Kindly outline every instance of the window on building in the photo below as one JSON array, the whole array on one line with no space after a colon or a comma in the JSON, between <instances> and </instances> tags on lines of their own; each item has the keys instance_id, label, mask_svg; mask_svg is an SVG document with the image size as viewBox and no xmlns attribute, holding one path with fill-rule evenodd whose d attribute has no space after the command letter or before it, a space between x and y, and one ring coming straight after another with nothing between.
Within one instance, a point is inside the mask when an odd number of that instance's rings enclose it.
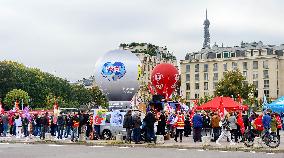
<instances>
[{"instance_id":1,"label":"window on building","mask_svg":"<svg viewBox=\"0 0 284 158\"><path fill-rule=\"evenodd\" d=\"M264 90L264 93L266 97L269 97L269 90Z\"/></svg>"},{"instance_id":2,"label":"window on building","mask_svg":"<svg viewBox=\"0 0 284 158\"><path fill-rule=\"evenodd\" d=\"M195 74L195 81L199 81L199 74Z\"/></svg>"},{"instance_id":3,"label":"window on building","mask_svg":"<svg viewBox=\"0 0 284 158\"><path fill-rule=\"evenodd\" d=\"M186 90L190 90L190 83L186 83Z\"/></svg>"},{"instance_id":4,"label":"window on building","mask_svg":"<svg viewBox=\"0 0 284 158\"><path fill-rule=\"evenodd\" d=\"M247 62L243 62L243 70L248 70Z\"/></svg>"},{"instance_id":5,"label":"window on building","mask_svg":"<svg viewBox=\"0 0 284 158\"><path fill-rule=\"evenodd\" d=\"M247 77L247 71L243 71L243 75L246 79Z\"/></svg>"},{"instance_id":6,"label":"window on building","mask_svg":"<svg viewBox=\"0 0 284 158\"><path fill-rule=\"evenodd\" d=\"M257 90L258 88L258 81L253 81L253 85L254 85Z\"/></svg>"},{"instance_id":7,"label":"window on building","mask_svg":"<svg viewBox=\"0 0 284 158\"><path fill-rule=\"evenodd\" d=\"M198 90L199 90L199 83L195 83L195 89Z\"/></svg>"},{"instance_id":8,"label":"window on building","mask_svg":"<svg viewBox=\"0 0 284 158\"><path fill-rule=\"evenodd\" d=\"M199 72L199 64L196 64L195 67L195 72Z\"/></svg>"},{"instance_id":9,"label":"window on building","mask_svg":"<svg viewBox=\"0 0 284 158\"><path fill-rule=\"evenodd\" d=\"M209 96L209 92L204 92L204 96Z\"/></svg>"},{"instance_id":10,"label":"window on building","mask_svg":"<svg viewBox=\"0 0 284 158\"><path fill-rule=\"evenodd\" d=\"M199 98L199 94L197 92L195 95L195 99Z\"/></svg>"},{"instance_id":11,"label":"window on building","mask_svg":"<svg viewBox=\"0 0 284 158\"><path fill-rule=\"evenodd\" d=\"M253 61L253 69L258 69L258 61Z\"/></svg>"},{"instance_id":12,"label":"window on building","mask_svg":"<svg viewBox=\"0 0 284 158\"><path fill-rule=\"evenodd\" d=\"M264 60L266 61L263 61L263 69L268 69L268 60Z\"/></svg>"},{"instance_id":13,"label":"window on building","mask_svg":"<svg viewBox=\"0 0 284 158\"><path fill-rule=\"evenodd\" d=\"M186 74L186 81L190 81L190 74Z\"/></svg>"},{"instance_id":14,"label":"window on building","mask_svg":"<svg viewBox=\"0 0 284 158\"><path fill-rule=\"evenodd\" d=\"M264 79L268 79L269 77L269 75L268 70L263 70L263 77Z\"/></svg>"},{"instance_id":15,"label":"window on building","mask_svg":"<svg viewBox=\"0 0 284 158\"><path fill-rule=\"evenodd\" d=\"M204 64L204 72L208 72L208 64Z\"/></svg>"},{"instance_id":16,"label":"window on building","mask_svg":"<svg viewBox=\"0 0 284 158\"><path fill-rule=\"evenodd\" d=\"M214 73L213 78L214 81L217 81L218 79L218 73Z\"/></svg>"},{"instance_id":17,"label":"window on building","mask_svg":"<svg viewBox=\"0 0 284 158\"><path fill-rule=\"evenodd\" d=\"M219 64L215 63L213 65L213 71L218 71L218 65Z\"/></svg>"},{"instance_id":18,"label":"window on building","mask_svg":"<svg viewBox=\"0 0 284 158\"><path fill-rule=\"evenodd\" d=\"M235 52L231 52L231 57L236 57L236 53Z\"/></svg>"},{"instance_id":19,"label":"window on building","mask_svg":"<svg viewBox=\"0 0 284 158\"><path fill-rule=\"evenodd\" d=\"M213 82L213 89L216 89L218 84L217 82Z\"/></svg>"},{"instance_id":20,"label":"window on building","mask_svg":"<svg viewBox=\"0 0 284 158\"><path fill-rule=\"evenodd\" d=\"M208 82L204 82L204 90L208 90Z\"/></svg>"},{"instance_id":21,"label":"window on building","mask_svg":"<svg viewBox=\"0 0 284 158\"><path fill-rule=\"evenodd\" d=\"M269 80L264 80L264 89L269 89Z\"/></svg>"},{"instance_id":22,"label":"window on building","mask_svg":"<svg viewBox=\"0 0 284 158\"><path fill-rule=\"evenodd\" d=\"M189 73L190 71L190 65L186 65L186 72Z\"/></svg>"},{"instance_id":23,"label":"window on building","mask_svg":"<svg viewBox=\"0 0 284 158\"><path fill-rule=\"evenodd\" d=\"M217 53L216 56L218 58L222 58L222 54L221 53Z\"/></svg>"},{"instance_id":24,"label":"window on building","mask_svg":"<svg viewBox=\"0 0 284 158\"><path fill-rule=\"evenodd\" d=\"M237 70L238 66L236 62L232 62L232 68L233 70Z\"/></svg>"},{"instance_id":25,"label":"window on building","mask_svg":"<svg viewBox=\"0 0 284 158\"><path fill-rule=\"evenodd\" d=\"M186 92L186 100L190 100L190 92Z\"/></svg>"},{"instance_id":26,"label":"window on building","mask_svg":"<svg viewBox=\"0 0 284 158\"><path fill-rule=\"evenodd\" d=\"M258 90L256 90L254 94L254 97L257 98L258 98Z\"/></svg>"},{"instance_id":27,"label":"window on building","mask_svg":"<svg viewBox=\"0 0 284 158\"><path fill-rule=\"evenodd\" d=\"M224 68L224 71L227 71L228 70L227 65L227 63L225 63L223 64Z\"/></svg>"},{"instance_id":28,"label":"window on building","mask_svg":"<svg viewBox=\"0 0 284 158\"><path fill-rule=\"evenodd\" d=\"M255 71L253 73L253 77L254 81L256 79L258 79L258 73L259 72Z\"/></svg>"},{"instance_id":29,"label":"window on building","mask_svg":"<svg viewBox=\"0 0 284 158\"><path fill-rule=\"evenodd\" d=\"M208 75L208 73L204 73L204 81L208 81L209 80Z\"/></svg>"},{"instance_id":30,"label":"window on building","mask_svg":"<svg viewBox=\"0 0 284 158\"><path fill-rule=\"evenodd\" d=\"M230 52L225 52L227 51L223 52L223 57L225 58L229 58L230 56Z\"/></svg>"}]
</instances>

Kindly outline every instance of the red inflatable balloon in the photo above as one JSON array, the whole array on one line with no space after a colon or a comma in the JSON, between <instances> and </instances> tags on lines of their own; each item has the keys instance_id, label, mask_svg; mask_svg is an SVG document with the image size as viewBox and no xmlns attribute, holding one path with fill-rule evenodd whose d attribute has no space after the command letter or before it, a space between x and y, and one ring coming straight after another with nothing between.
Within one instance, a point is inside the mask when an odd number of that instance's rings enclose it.
<instances>
[{"instance_id":1,"label":"red inflatable balloon","mask_svg":"<svg viewBox=\"0 0 284 158\"><path fill-rule=\"evenodd\" d=\"M153 86L155 87L157 94L165 96L167 98L169 98L171 94L172 94L176 87L176 83L178 82L179 78L178 70L173 65L165 63L164 63L157 65L153 70L151 76L151 81Z\"/></svg>"}]
</instances>

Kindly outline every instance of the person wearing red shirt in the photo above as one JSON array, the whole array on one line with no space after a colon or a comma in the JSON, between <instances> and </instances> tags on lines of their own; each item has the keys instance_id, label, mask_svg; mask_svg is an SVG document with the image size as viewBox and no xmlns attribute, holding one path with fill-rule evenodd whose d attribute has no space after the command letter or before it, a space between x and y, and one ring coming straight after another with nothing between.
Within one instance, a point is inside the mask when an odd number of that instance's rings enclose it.
<instances>
[{"instance_id":1,"label":"person wearing red shirt","mask_svg":"<svg viewBox=\"0 0 284 158\"><path fill-rule=\"evenodd\" d=\"M261 133L264 129L262 122L262 119L263 115L260 115L255 119L253 125L254 123L254 128L257 132L259 136Z\"/></svg>"},{"instance_id":2,"label":"person wearing red shirt","mask_svg":"<svg viewBox=\"0 0 284 158\"><path fill-rule=\"evenodd\" d=\"M282 124L280 116L277 112L276 114L277 128L277 135L279 138L280 141L280 134L279 133L282 127Z\"/></svg>"}]
</instances>

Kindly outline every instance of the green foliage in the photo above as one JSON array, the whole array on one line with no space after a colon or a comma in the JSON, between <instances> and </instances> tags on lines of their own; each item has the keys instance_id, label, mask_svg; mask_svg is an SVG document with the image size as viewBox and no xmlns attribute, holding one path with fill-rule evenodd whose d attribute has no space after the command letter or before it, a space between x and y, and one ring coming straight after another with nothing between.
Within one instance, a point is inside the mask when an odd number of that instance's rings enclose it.
<instances>
[{"instance_id":1,"label":"green foliage","mask_svg":"<svg viewBox=\"0 0 284 158\"><path fill-rule=\"evenodd\" d=\"M68 81L48 73L43 72L38 69L34 68L30 68L16 62L10 61L0 61L0 98L4 98L8 92L14 89L20 89L26 91L29 95L31 100L30 105L33 108L49 108L53 107L53 102L52 98L56 97L60 107L80 107L80 105L88 104L94 100L92 97L92 91L84 88L83 86L75 85L70 84Z\"/></svg>"},{"instance_id":2,"label":"green foliage","mask_svg":"<svg viewBox=\"0 0 284 158\"><path fill-rule=\"evenodd\" d=\"M249 83L245 82L245 78L238 69L234 71L231 71L227 72L224 76L224 78L219 81L217 86L215 92L214 91L215 96L227 96L231 97L232 96L237 97L239 93L239 95L244 99L248 99L249 98L249 94L255 94L256 91L254 85L252 84L247 84Z\"/></svg>"},{"instance_id":3,"label":"green foliage","mask_svg":"<svg viewBox=\"0 0 284 158\"><path fill-rule=\"evenodd\" d=\"M131 52L136 53L142 53L149 54L151 56L156 56L157 54L157 52L156 52L159 47L155 45L148 43L139 43L133 42L129 44L122 43L121 42L120 47L125 48L133 48L139 46L144 47L142 46L148 45L147 49L143 50L139 50L137 49ZM167 60L173 59L171 60L176 60L176 57L173 55L169 53L162 53L161 56L163 58ZM167 48L164 48L164 50L167 50Z\"/></svg>"},{"instance_id":4,"label":"green foliage","mask_svg":"<svg viewBox=\"0 0 284 158\"><path fill-rule=\"evenodd\" d=\"M208 102L213 99L213 96L203 96L205 97L201 97L198 102L198 104L199 106Z\"/></svg>"},{"instance_id":5,"label":"green foliage","mask_svg":"<svg viewBox=\"0 0 284 158\"><path fill-rule=\"evenodd\" d=\"M103 108L107 108L109 106L106 96L102 93L98 87L92 87L94 88L90 89L92 101L94 103L97 105L101 106Z\"/></svg>"},{"instance_id":6,"label":"green foliage","mask_svg":"<svg viewBox=\"0 0 284 158\"><path fill-rule=\"evenodd\" d=\"M23 101L24 104L28 104L29 100L29 96L28 93L20 89L14 89L12 90L6 94L6 96L4 100L4 102L8 107L10 110L14 105L14 101L15 103L18 99L19 102Z\"/></svg>"}]
</instances>

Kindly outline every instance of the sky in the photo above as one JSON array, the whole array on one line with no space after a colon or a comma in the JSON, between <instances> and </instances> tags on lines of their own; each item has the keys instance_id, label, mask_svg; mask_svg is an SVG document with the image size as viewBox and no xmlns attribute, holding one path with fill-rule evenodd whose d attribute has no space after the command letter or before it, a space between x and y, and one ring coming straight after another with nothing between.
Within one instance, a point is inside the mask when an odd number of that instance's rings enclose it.
<instances>
[{"instance_id":1,"label":"sky","mask_svg":"<svg viewBox=\"0 0 284 158\"><path fill-rule=\"evenodd\" d=\"M266 44L270 44L279 45L284 43L284 14L283 10L284 0L179 0L24 0L0 0L0 60L11 60L19 62L31 67L39 68L44 71L66 79L72 82L83 78L87 78L94 74L94 69L96 61L105 53L111 50L117 49L120 43L142 42L151 43L160 46L165 46L177 56L178 60L184 59L186 53L201 50L203 42L203 22L205 18L205 10L208 9L208 18L210 22L211 45L215 43L226 46L231 46L240 45L241 41L247 42L262 41Z\"/></svg>"}]
</instances>

